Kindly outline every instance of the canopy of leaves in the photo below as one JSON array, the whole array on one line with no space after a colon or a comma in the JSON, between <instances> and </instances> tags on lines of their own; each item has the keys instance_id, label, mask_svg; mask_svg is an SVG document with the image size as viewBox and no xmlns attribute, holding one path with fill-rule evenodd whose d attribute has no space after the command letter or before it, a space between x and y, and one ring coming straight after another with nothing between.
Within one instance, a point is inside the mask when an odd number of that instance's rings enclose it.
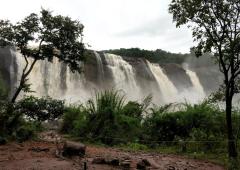
<instances>
[{"instance_id":1,"label":"canopy of leaves","mask_svg":"<svg viewBox=\"0 0 240 170\"><path fill-rule=\"evenodd\" d=\"M40 60L47 59L51 62L54 56L69 65L72 70L79 70L80 66L80 62L83 58L84 45L82 42L82 37L83 25L77 20L73 20L69 17L65 17L60 15L53 16L51 12L44 9L42 9L40 15L33 13L28 16L18 23L14 24L7 20L0 20L0 47L10 46L14 46L22 53L25 58L26 62L28 62L26 57L31 57L36 60ZM37 46L36 48L32 46Z\"/></svg>"},{"instance_id":2,"label":"canopy of leaves","mask_svg":"<svg viewBox=\"0 0 240 170\"><path fill-rule=\"evenodd\" d=\"M127 57L138 58L144 58L152 62L159 63L179 63L179 64L183 63L186 59L186 58L190 56L190 54L179 54L167 52L163 50L159 49L158 49L154 51L147 50L136 48L132 48L128 49L120 48L122 49L105 50L104 52L110 53Z\"/></svg>"},{"instance_id":3,"label":"canopy of leaves","mask_svg":"<svg viewBox=\"0 0 240 170\"><path fill-rule=\"evenodd\" d=\"M220 71L223 72L227 81L236 79L240 72L240 10L240 4L238 0L212 0L208 1L204 0L173 0L169 8L169 12L173 14L173 19L176 23L177 26L188 24L188 26L192 28L194 40L198 42L198 45L194 49L197 56L199 56L206 52L210 52L214 54L216 59L219 64ZM231 77L228 77L230 73Z\"/></svg>"},{"instance_id":4,"label":"canopy of leaves","mask_svg":"<svg viewBox=\"0 0 240 170\"><path fill-rule=\"evenodd\" d=\"M64 110L64 101L60 100L56 100L49 97L45 98L39 98L41 99L31 96L30 96L21 100L17 103L16 110L20 113L24 115L33 120L42 121L49 120L53 120L58 118L63 114Z\"/></svg>"}]
</instances>

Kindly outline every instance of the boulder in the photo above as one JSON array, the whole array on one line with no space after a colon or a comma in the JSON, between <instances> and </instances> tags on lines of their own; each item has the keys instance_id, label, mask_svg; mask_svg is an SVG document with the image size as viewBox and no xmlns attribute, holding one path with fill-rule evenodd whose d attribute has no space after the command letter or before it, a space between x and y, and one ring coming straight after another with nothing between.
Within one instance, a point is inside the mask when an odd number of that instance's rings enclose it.
<instances>
[{"instance_id":1,"label":"boulder","mask_svg":"<svg viewBox=\"0 0 240 170\"><path fill-rule=\"evenodd\" d=\"M86 146L84 144L76 142L70 141L66 141L63 146L63 151L62 155L66 157L77 156L81 156L82 158L85 154L86 150Z\"/></svg>"}]
</instances>

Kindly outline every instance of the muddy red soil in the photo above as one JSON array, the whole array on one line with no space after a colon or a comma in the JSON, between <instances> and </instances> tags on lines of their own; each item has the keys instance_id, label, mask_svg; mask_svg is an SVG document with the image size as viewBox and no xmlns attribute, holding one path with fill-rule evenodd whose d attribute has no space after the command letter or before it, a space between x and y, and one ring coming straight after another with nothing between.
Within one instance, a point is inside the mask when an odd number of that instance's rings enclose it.
<instances>
[{"instance_id":1,"label":"muddy red soil","mask_svg":"<svg viewBox=\"0 0 240 170\"><path fill-rule=\"evenodd\" d=\"M103 160L113 159L118 160L124 162L128 161L130 165L130 169L136 169L137 163L144 159L149 161L152 164L147 169L178 170L223 170L224 168L218 165L209 162L192 159L184 158L180 156L170 155L151 153L129 152L118 149L92 146L87 146L86 154L84 158L75 157L70 159L71 158L58 158L56 155L56 146L54 143L41 141L28 141L20 144L16 143L9 143L9 144L0 146L0 170L75 170L84 169L84 162L86 162L87 168L89 170L113 170L124 169L123 166L115 166L107 164L100 164L92 163L98 159L105 159Z\"/></svg>"}]
</instances>

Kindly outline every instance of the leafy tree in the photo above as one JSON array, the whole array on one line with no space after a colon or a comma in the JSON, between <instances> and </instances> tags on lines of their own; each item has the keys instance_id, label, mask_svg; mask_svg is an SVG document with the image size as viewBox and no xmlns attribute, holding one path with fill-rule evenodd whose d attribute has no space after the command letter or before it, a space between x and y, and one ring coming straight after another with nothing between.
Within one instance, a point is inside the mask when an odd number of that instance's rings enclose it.
<instances>
[{"instance_id":1,"label":"leafy tree","mask_svg":"<svg viewBox=\"0 0 240 170\"><path fill-rule=\"evenodd\" d=\"M50 120L54 120L58 118L63 115L64 109L64 101L60 100L56 100L49 97L43 98L39 98L41 99L31 96L29 96L25 98L18 101L15 107L15 108L19 113L24 115L33 120L42 121Z\"/></svg>"},{"instance_id":2,"label":"leafy tree","mask_svg":"<svg viewBox=\"0 0 240 170\"><path fill-rule=\"evenodd\" d=\"M12 46L19 50L26 62L26 64L22 72L20 83L13 96L11 101L14 103L19 94L22 90L26 92L30 92L30 84L27 83L28 77L35 65L37 61L46 59L51 62L53 61L53 57L57 57L61 61L65 63L70 67L72 71L80 71L80 61L84 59L83 55L84 49L84 44L82 43L82 39L83 25L77 20L73 20L69 17L59 15L53 16L51 12L42 8L40 15L33 13L28 16L21 21L15 24L10 23L10 21L6 20L0 20L0 47ZM32 46L38 46L35 48Z\"/></svg>"},{"instance_id":3,"label":"leafy tree","mask_svg":"<svg viewBox=\"0 0 240 170\"><path fill-rule=\"evenodd\" d=\"M192 30L194 41L198 42L197 46L193 48L197 56L201 56L202 53L209 52L213 53L215 59L219 65L219 70L223 73L224 77L224 85L226 112L226 116L228 139L228 152L230 158L236 158L237 156L236 144L232 126L232 101L233 97L239 90L238 84L240 71L240 5L239 0L194 0L172 0L172 1L169 7L169 12L173 14L173 20L176 24L177 27L187 24Z\"/></svg>"}]
</instances>

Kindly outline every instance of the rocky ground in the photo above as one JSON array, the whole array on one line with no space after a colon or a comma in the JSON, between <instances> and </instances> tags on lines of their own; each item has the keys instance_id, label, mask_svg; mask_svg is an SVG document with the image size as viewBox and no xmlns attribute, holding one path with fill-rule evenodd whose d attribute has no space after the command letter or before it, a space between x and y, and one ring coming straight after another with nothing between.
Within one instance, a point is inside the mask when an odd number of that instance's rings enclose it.
<instances>
[{"instance_id":1,"label":"rocky ground","mask_svg":"<svg viewBox=\"0 0 240 170\"><path fill-rule=\"evenodd\" d=\"M54 142L49 140L47 141L42 140L40 141L28 141L20 144L18 143L9 143L9 144L0 146L0 170L75 170L84 169L84 163L87 170L103 170L138 169L148 169L171 170L223 170L224 168L218 165L209 162L203 161L184 158L180 156L160 154L153 153L131 152L123 151L119 149L91 146L87 146L85 158L77 157L67 158L60 156L56 153L57 148L58 148Z\"/></svg>"}]
</instances>

